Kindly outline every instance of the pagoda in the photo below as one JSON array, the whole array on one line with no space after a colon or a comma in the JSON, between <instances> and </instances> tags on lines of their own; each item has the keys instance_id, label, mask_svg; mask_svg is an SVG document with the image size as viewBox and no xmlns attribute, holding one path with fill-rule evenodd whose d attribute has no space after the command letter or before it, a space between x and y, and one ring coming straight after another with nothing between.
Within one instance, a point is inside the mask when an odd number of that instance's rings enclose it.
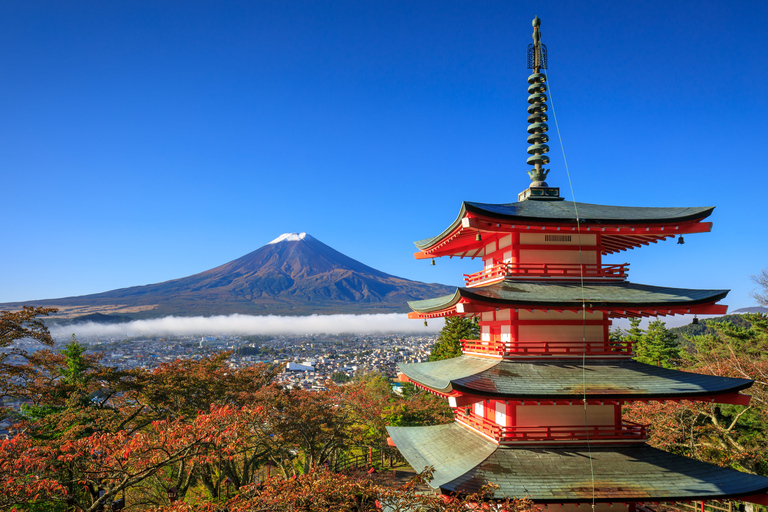
<instances>
[{"instance_id":1,"label":"pagoda","mask_svg":"<svg viewBox=\"0 0 768 512\"><path fill-rule=\"evenodd\" d=\"M627 281L628 264L603 263L603 257L637 247L684 235L711 231L711 223L705 221L714 207L638 207L598 205L564 201L558 188L547 185L548 164L546 47L540 41L540 19L533 19L533 42L528 49L528 124L528 171L532 184L518 196L518 202L503 204L464 202L456 219L439 235L417 242L417 260L444 257L481 258L483 270L465 276L466 285L451 295L409 303L412 319L460 316L479 320L481 340L462 340L462 355L448 360L400 365L401 379L446 399L456 415L453 423L427 427L388 427L391 440L414 468L434 467L430 485L441 493L473 493L487 483L497 484L496 497L528 497L545 509L556 504L575 510L588 506L601 511L635 510L637 503L735 499L768 505L768 478L735 471L662 451L646 444L646 426L623 420L621 405L637 401L687 400L746 405L751 397L740 392L752 386L751 380L695 374L636 362L630 341L613 342L608 334L613 319L688 314L726 314L727 306L717 304L729 290L686 289L637 284Z\"/></svg>"}]
</instances>

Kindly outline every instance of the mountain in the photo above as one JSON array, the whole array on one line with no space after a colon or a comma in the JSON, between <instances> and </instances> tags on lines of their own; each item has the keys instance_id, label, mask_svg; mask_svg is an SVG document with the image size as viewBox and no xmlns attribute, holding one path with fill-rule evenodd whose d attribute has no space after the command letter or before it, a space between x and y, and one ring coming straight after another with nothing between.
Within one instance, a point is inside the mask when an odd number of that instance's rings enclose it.
<instances>
[{"instance_id":1,"label":"mountain","mask_svg":"<svg viewBox=\"0 0 768 512\"><path fill-rule=\"evenodd\" d=\"M669 331L678 336L678 341L684 344L688 344L686 337L698 336L708 334L714 334L717 332L709 326L712 323L729 323L742 328L748 329L751 324L743 315L736 312L718 317L702 319L696 324L691 323L683 326L670 328Z\"/></svg>"},{"instance_id":2,"label":"mountain","mask_svg":"<svg viewBox=\"0 0 768 512\"><path fill-rule=\"evenodd\" d=\"M764 314L768 313L768 308L764 307L745 307L747 308L743 308L733 311L732 314L757 313L761 313Z\"/></svg>"},{"instance_id":3,"label":"mountain","mask_svg":"<svg viewBox=\"0 0 768 512\"><path fill-rule=\"evenodd\" d=\"M184 316L234 314L264 315L268 314L291 315L347 313L388 313L408 311L406 301L434 297L454 293L455 287L417 282L390 275L370 267L337 251L305 233L289 233L246 255L215 268L190 276L160 283L114 290L90 295L16 303L0 304L0 309L12 309L27 305L58 307L60 316L71 317L100 314L109 317L116 315L132 318L153 318L170 315Z\"/></svg>"}]
</instances>

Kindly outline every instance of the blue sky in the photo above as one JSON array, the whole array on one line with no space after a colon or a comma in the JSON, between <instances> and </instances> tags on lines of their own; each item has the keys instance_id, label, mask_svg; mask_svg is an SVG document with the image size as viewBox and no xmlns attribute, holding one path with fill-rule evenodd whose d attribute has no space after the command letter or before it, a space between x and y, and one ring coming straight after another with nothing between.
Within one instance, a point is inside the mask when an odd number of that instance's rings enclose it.
<instances>
[{"instance_id":1,"label":"blue sky","mask_svg":"<svg viewBox=\"0 0 768 512\"><path fill-rule=\"evenodd\" d=\"M683 246L667 242L605 258L607 263L631 262L630 280L645 284L733 290L724 302L735 309L752 305L750 276L767 266L765 141L768 137L767 4L763 2L661 1L614 2L406 1L188 1L94 1L48 2L0 1L0 166L3 186L0 302L71 296L169 280L212 268L256 249L285 232L306 232L349 256L391 274L422 281L460 285L461 274L480 270L480 261L415 261L413 241L438 234L456 217L462 200L496 203L512 202L529 182L526 172L526 56L534 14L542 18L542 40L548 47L551 92L575 193L571 193L557 138L553 133L549 182L570 199L593 203L645 206L715 206L713 233L687 236Z\"/></svg>"}]
</instances>

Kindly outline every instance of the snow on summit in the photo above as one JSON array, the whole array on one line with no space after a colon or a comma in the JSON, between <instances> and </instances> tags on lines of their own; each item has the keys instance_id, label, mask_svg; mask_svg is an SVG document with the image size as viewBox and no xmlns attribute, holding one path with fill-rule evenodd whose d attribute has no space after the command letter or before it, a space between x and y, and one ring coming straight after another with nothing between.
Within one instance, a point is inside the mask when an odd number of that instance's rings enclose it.
<instances>
[{"instance_id":1,"label":"snow on summit","mask_svg":"<svg viewBox=\"0 0 768 512\"><path fill-rule=\"evenodd\" d=\"M292 241L298 241L302 240L306 238L308 239L312 239L312 237L303 231L302 233L286 233L281 235L277 238L268 243L267 245L274 244L285 241L291 242Z\"/></svg>"}]
</instances>

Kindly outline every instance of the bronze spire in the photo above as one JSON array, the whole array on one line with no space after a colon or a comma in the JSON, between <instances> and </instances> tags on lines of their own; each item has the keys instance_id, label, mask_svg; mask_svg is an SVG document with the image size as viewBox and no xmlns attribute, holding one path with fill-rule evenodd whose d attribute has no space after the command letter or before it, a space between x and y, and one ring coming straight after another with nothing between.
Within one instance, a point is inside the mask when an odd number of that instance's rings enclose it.
<instances>
[{"instance_id":1,"label":"bronze spire","mask_svg":"<svg viewBox=\"0 0 768 512\"><path fill-rule=\"evenodd\" d=\"M548 140L547 109L547 76L540 71L547 68L547 55L546 46L541 43L541 34L539 29L542 21L536 16L533 21L533 43L528 46L527 60L528 68L533 70L533 74L528 77L528 115L528 136L527 141L530 145L527 149L529 156L526 161L528 165L532 165L533 169L529 170L528 174L532 182L529 188L519 194L518 200L532 199L545 200L562 200L559 196L559 188L549 187L545 180L550 170L542 167L550 162L550 158L545 154L549 152Z\"/></svg>"}]
</instances>

